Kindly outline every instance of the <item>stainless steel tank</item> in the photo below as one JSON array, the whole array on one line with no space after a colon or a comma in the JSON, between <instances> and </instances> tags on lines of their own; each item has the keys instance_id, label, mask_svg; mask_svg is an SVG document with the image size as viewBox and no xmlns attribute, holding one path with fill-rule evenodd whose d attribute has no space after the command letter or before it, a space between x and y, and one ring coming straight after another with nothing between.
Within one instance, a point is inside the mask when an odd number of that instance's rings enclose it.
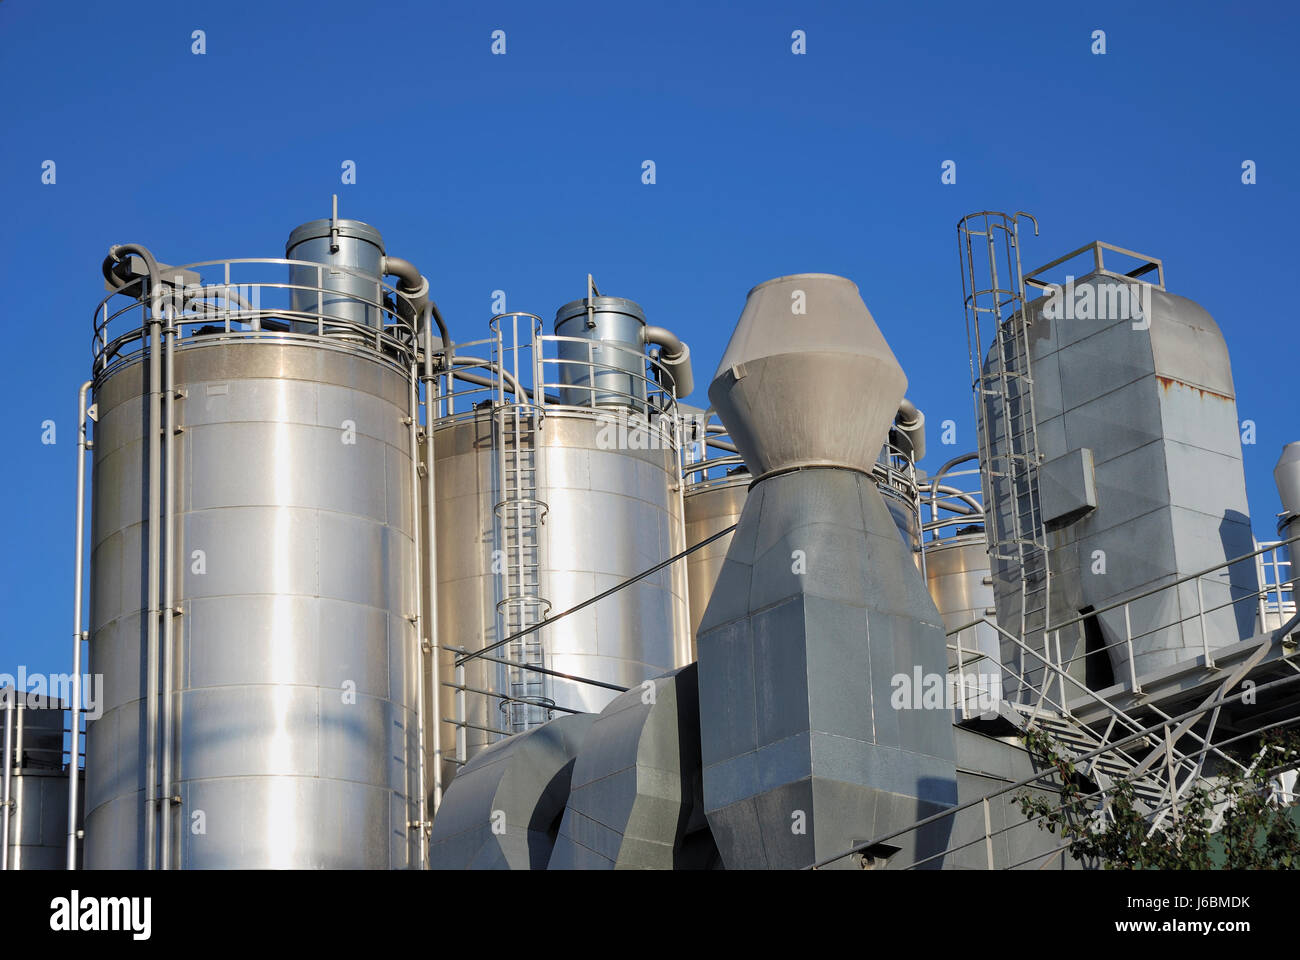
<instances>
[{"instance_id":1,"label":"stainless steel tank","mask_svg":"<svg viewBox=\"0 0 1300 960\"><path fill-rule=\"evenodd\" d=\"M943 620L946 632L968 627L948 640L952 645L960 642L968 706L973 712L980 706L975 694L1000 698L1002 687L999 639L996 629L985 623L967 627L971 623L994 616L994 597L985 537L981 526L973 530L959 530L956 536L932 540L926 545L925 564L928 590ZM950 672L957 664L957 649L950 649L948 655ZM972 682L978 685L974 690L969 686Z\"/></svg>"},{"instance_id":2,"label":"stainless steel tank","mask_svg":"<svg viewBox=\"0 0 1300 960\"><path fill-rule=\"evenodd\" d=\"M173 651L170 868L398 868L418 861L411 822L418 819L417 638L409 619L417 604L407 362L381 349L342 340L243 332L209 334L188 327L175 346L175 580L178 603ZM146 579L149 377L142 355L123 352L96 367L89 671L103 674L103 715L88 725L85 789L85 865L89 868L136 868L146 864L146 758Z\"/></svg>"},{"instance_id":3,"label":"stainless steel tank","mask_svg":"<svg viewBox=\"0 0 1300 960\"><path fill-rule=\"evenodd\" d=\"M746 470L741 470L728 476L691 485L685 492L685 539L689 547L738 522L753 478ZM719 575L733 535L729 533L691 554L686 560L690 621L691 661L696 657L695 636Z\"/></svg>"},{"instance_id":4,"label":"stainless steel tank","mask_svg":"<svg viewBox=\"0 0 1300 960\"><path fill-rule=\"evenodd\" d=\"M64 728L68 717L62 702L41 695L25 693L15 695L13 687L0 688L0 709L9 756L5 782L7 809L0 813L7 818L4 864L6 869L63 869L66 865L68 794L68 775L63 763Z\"/></svg>"},{"instance_id":5,"label":"stainless steel tank","mask_svg":"<svg viewBox=\"0 0 1300 960\"><path fill-rule=\"evenodd\" d=\"M553 616L685 549L678 452L670 444L650 449L630 449L609 441L619 435L619 424L646 423L616 411L572 410L551 407L537 436L537 479L533 497L544 504L545 520L537 526L540 562L537 591ZM434 430L437 513L438 628L440 643L473 651L500 640L505 619L497 614L504 591L500 569L501 533L495 508L501 499L492 412L485 409L471 419ZM680 562L539 631L544 668L628 688L690 662L686 571ZM444 724L442 736L444 755L455 758L458 744L467 759L511 729L504 694L516 694L513 668L478 658L465 667L464 685L484 693L464 693L463 725ZM528 696L572 710L599 712L618 691L531 673ZM443 685L438 716L457 719L459 709L455 691ZM455 678L454 655L442 650L441 678L448 683ZM506 660L513 655L501 647L492 655Z\"/></svg>"},{"instance_id":6,"label":"stainless steel tank","mask_svg":"<svg viewBox=\"0 0 1300 960\"><path fill-rule=\"evenodd\" d=\"M554 327L556 336L562 338L557 343L560 383L568 385L560 391L560 403L582 406L622 406L643 410L646 398L646 365L643 333L647 322L639 305L624 298L594 296L565 304L557 311Z\"/></svg>"},{"instance_id":7,"label":"stainless steel tank","mask_svg":"<svg viewBox=\"0 0 1300 960\"><path fill-rule=\"evenodd\" d=\"M382 326L382 285L384 246L381 232L367 223L349 219L327 218L307 222L293 230L286 243L285 257L291 260L310 261L311 265L291 263L289 283L293 284L291 309L314 316L293 321L293 330L313 333L318 327L315 316L327 321L341 320L372 328Z\"/></svg>"}]
</instances>

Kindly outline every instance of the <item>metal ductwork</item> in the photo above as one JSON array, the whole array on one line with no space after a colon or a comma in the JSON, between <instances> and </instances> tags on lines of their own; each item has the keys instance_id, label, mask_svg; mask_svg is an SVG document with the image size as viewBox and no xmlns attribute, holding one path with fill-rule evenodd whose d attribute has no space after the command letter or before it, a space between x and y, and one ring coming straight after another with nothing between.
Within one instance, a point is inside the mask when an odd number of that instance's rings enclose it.
<instances>
[{"instance_id":1,"label":"metal ductwork","mask_svg":"<svg viewBox=\"0 0 1300 960\"><path fill-rule=\"evenodd\" d=\"M915 463L923 459L926 452L925 423L924 414L909 400L904 398L900 403L894 422L893 433L897 440L899 448Z\"/></svg>"},{"instance_id":2,"label":"metal ductwork","mask_svg":"<svg viewBox=\"0 0 1300 960\"><path fill-rule=\"evenodd\" d=\"M1293 522L1300 517L1300 440L1285 445L1274 470L1274 477L1283 510L1278 522L1278 534L1286 540L1300 533L1300 527L1292 527Z\"/></svg>"},{"instance_id":3,"label":"metal ductwork","mask_svg":"<svg viewBox=\"0 0 1300 960\"><path fill-rule=\"evenodd\" d=\"M945 709L898 708L891 702L895 677L946 676L946 650L941 618L900 537L871 473L906 388L906 378L853 284L840 276L805 274L778 278L752 289L708 394L756 480L752 486L698 634L700 711L705 809L726 868L803 867L945 809L956 802L955 755L950 715ZM939 821L934 835L897 839L918 857L943 848L946 827ZM798 326L790 322L792 301L807 309ZM861 858L847 857L835 865L858 866Z\"/></svg>"}]
</instances>

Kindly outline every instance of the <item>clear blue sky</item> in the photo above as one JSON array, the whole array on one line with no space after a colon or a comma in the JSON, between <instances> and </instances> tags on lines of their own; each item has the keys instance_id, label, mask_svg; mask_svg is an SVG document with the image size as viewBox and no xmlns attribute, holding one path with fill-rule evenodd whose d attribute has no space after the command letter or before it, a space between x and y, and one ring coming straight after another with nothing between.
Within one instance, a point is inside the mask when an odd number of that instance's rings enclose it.
<instances>
[{"instance_id":1,"label":"clear blue sky","mask_svg":"<svg viewBox=\"0 0 1300 960\"><path fill-rule=\"evenodd\" d=\"M0 671L69 669L76 387L88 374L92 308L103 294L99 265L110 243L143 242L171 264L227 257L279 256L292 226L327 214L330 193L339 192L342 214L377 224L392 252L424 270L458 341L483 335L495 288L507 291L509 307L544 315L582 294L588 270L606 292L639 300L652 322L679 330L693 345L700 402L750 286L774 276L811 270L853 277L911 380L909 391L933 423L954 418L962 450L974 447L954 224L972 209L1031 210L1043 226L1024 254L1033 266L1097 238L1164 258L1169 289L1200 302L1219 322L1232 352L1240 416L1257 422L1257 443L1243 449L1256 536L1271 537L1278 504L1270 473L1283 443L1299 438L1295 314L1285 295L1300 260L1300 151L1296 105L1300 16L1292 3L713 3L64 3L0 1L0 190L3 310L10 336L4 380L4 562ZM506 30L507 55L490 55L491 32ZM791 55L792 30L807 31L807 55ZM358 183L340 186L342 161L356 161ZM41 421L57 421L57 444L41 445ZM957 184L940 184L942 161L957 162ZM1242 161L1256 161L1258 184L1241 184ZM641 184L641 162L656 161L657 184ZM1093 30L1106 30L1107 54L1091 54ZM206 31L206 55L191 54L193 30ZM41 184L43 161L56 161L57 183ZM931 443L930 469L954 449Z\"/></svg>"}]
</instances>

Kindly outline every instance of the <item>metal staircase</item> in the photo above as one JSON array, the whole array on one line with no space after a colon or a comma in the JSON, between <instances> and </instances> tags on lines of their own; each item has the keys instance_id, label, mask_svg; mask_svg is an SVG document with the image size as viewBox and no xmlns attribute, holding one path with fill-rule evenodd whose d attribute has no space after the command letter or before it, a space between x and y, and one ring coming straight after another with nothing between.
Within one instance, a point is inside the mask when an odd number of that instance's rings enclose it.
<instances>
[{"instance_id":1,"label":"metal staircase","mask_svg":"<svg viewBox=\"0 0 1300 960\"><path fill-rule=\"evenodd\" d=\"M1013 215L986 211L966 216L958 225L972 386L975 399L987 533L991 565L1004 584L1014 578L1019 579L1018 623L1008 625L1032 648L1046 647L1045 631L1050 619L1050 572L1047 540L1039 502L1038 473L1041 460L1034 404L1029 332L1018 238L1018 218L1024 216L1037 225L1027 213ZM1042 670L1022 671L1033 688ZM1031 692L1023 686L1018 692L1021 700Z\"/></svg>"},{"instance_id":2,"label":"metal staircase","mask_svg":"<svg viewBox=\"0 0 1300 960\"><path fill-rule=\"evenodd\" d=\"M1130 743L1127 749L1106 746L1115 728L1114 718L1104 734L1100 735L1069 717L1051 711L1027 709L1023 706L1003 701L1000 714L1022 731L1037 729L1049 735L1055 743L1059 752L1077 762L1077 772L1094 780L1101 789L1106 790L1116 783L1128 781L1133 788L1135 799L1144 806L1139 812L1150 813L1170 801L1169 777L1170 765L1161 764L1134 776L1141 761L1130 753L1136 747L1153 747L1155 738L1149 737ZM1176 792L1181 793L1180 785L1197 772L1197 764L1176 752L1172 769Z\"/></svg>"}]
</instances>

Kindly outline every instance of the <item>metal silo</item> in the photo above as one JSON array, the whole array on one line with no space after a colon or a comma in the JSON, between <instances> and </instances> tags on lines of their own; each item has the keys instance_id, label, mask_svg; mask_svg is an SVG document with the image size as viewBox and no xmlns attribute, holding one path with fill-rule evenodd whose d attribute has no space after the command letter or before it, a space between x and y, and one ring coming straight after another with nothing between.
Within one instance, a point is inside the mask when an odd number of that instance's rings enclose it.
<instances>
[{"instance_id":1,"label":"metal silo","mask_svg":"<svg viewBox=\"0 0 1300 960\"><path fill-rule=\"evenodd\" d=\"M114 247L104 267L111 292L96 316L89 668L103 675L103 715L87 725L85 860L90 868L395 868L420 865L421 786L418 556L416 550L414 331L408 319L418 308L404 261L372 260L365 270L332 262L214 261L179 270L159 265L144 247ZM341 220L342 232L368 230L382 255L378 230ZM295 230L290 252L310 255L301 238L310 225ZM404 277L396 291L381 284L384 272Z\"/></svg>"},{"instance_id":2,"label":"metal silo","mask_svg":"<svg viewBox=\"0 0 1300 960\"><path fill-rule=\"evenodd\" d=\"M511 313L492 319L489 339L455 346L455 377L447 380L432 429L435 457L438 633L442 649L439 717L452 719L443 729L444 756L464 762L485 746L565 712L597 712L623 689L690 662L685 564L675 563L554 622L559 614L590 600L684 549L680 440L674 385L689 385L689 368L646 356L646 344L661 344L661 357L687 357L679 340L644 324L640 308L630 301L596 295L590 307L635 323L611 332L610 339L579 343L562 332L546 337L538 316ZM565 307L557 314L556 331L568 331L568 320L587 314ZM544 621L548 623L511 643L501 642ZM458 656L487 651L457 666Z\"/></svg>"}]
</instances>

